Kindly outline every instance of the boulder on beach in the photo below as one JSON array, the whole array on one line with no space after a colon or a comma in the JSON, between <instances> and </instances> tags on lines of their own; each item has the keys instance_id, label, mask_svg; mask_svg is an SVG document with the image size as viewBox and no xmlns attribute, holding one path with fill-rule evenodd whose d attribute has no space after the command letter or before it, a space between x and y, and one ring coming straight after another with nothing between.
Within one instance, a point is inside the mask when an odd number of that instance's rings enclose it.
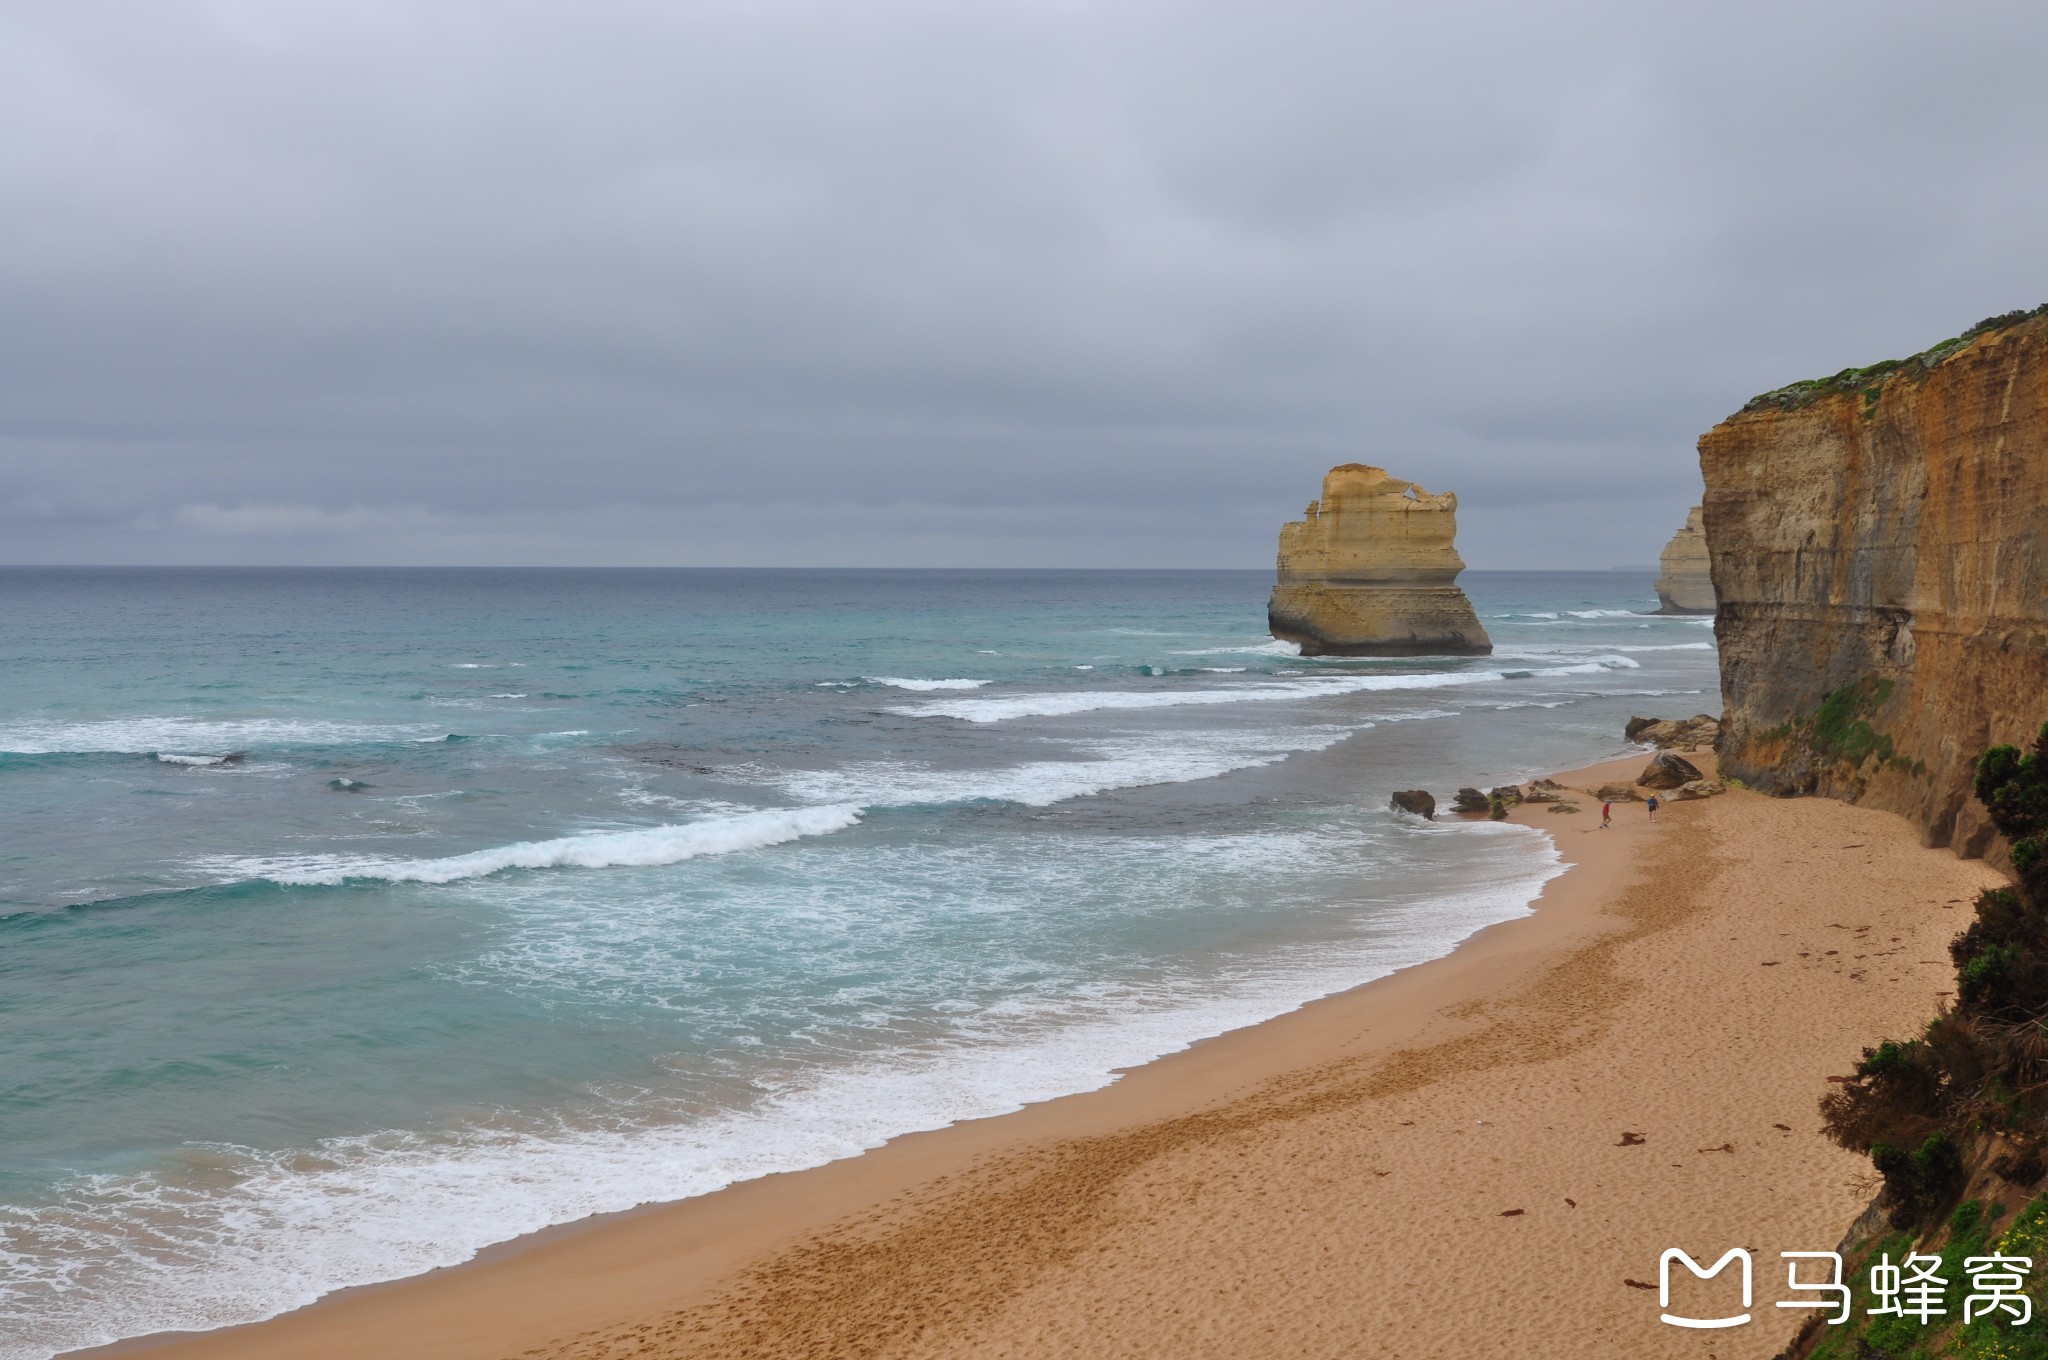
<instances>
[{"instance_id":1,"label":"boulder on beach","mask_svg":"<svg viewBox=\"0 0 2048 1360\"><path fill-rule=\"evenodd\" d=\"M1511 808L1525 800L1520 787L1513 785L1495 787L1488 795L1489 806L1495 799Z\"/></svg>"},{"instance_id":2,"label":"boulder on beach","mask_svg":"<svg viewBox=\"0 0 2048 1360\"><path fill-rule=\"evenodd\" d=\"M1522 801L1533 804L1564 802L1564 792L1556 786L1542 787L1549 781L1539 781L1528 786L1522 797Z\"/></svg>"},{"instance_id":3,"label":"boulder on beach","mask_svg":"<svg viewBox=\"0 0 2048 1360\"><path fill-rule=\"evenodd\" d=\"M1668 751L1661 751L1650 760L1634 782L1641 787L1662 790L1676 789L1687 783L1702 780L1703 772L1686 760Z\"/></svg>"},{"instance_id":4,"label":"boulder on beach","mask_svg":"<svg viewBox=\"0 0 2048 1360\"><path fill-rule=\"evenodd\" d=\"M1566 787L1556 781L1546 777L1534 779L1528 787L1533 791L1562 792Z\"/></svg>"},{"instance_id":5,"label":"boulder on beach","mask_svg":"<svg viewBox=\"0 0 2048 1360\"><path fill-rule=\"evenodd\" d=\"M1428 791L1419 789L1393 792L1389 803L1396 810L1410 813L1433 821L1436 808L1436 800Z\"/></svg>"},{"instance_id":6,"label":"boulder on beach","mask_svg":"<svg viewBox=\"0 0 2048 1360\"><path fill-rule=\"evenodd\" d=\"M1451 810L1460 813L1483 813L1489 811L1489 802L1488 795L1477 788L1469 787L1460 787L1454 796Z\"/></svg>"},{"instance_id":7,"label":"boulder on beach","mask_svg":"<svg viewBox=\"0 0 2048 1360\"><path fill-rule=\"evenodd\" d=\"M1726 792L1721 782L1705 779L1688 782L1671 791L1670 798L1675 801L1694 800L1713 796Z\"/></svg>"},{"instance_id":8,"label":"boulder on beach","mask_svg":"<svg viewBox=\"0 0 2048 1360\"><path fill-rule=\"evenodd\" d=\"M1623 784L1605 784L1589 791L1591 796L1604 802L1619 802L1642 801L1642 797L1633 786Z\"/></svg>"}]
</instances>

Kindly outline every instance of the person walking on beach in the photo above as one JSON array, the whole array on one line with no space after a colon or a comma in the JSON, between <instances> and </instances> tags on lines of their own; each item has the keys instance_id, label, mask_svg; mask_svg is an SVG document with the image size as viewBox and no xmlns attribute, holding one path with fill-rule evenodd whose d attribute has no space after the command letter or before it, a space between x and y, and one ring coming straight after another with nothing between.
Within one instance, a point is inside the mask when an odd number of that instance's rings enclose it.
<instances>
[{"instance_id":1,"label":"person walking on beach","mask_svg":"<svg viewBox=\"0 0 2048 1360\"><path fill-rule=\"evenodd\" d=\"M1608 829L1611 821L1611 801L1603 801L1600 829Z\"/></svg>"},{"instance_id":2,"label":"person walking on beach","mask_svg":"<svg viewBox=\"0 0 2048 1360\"><path fill-rule=\"evenodd\" d=\"M1649 822L1656 823L1659 804L1659 798L1653 793L1647 800Z\"/></svg>"}]
</instances>

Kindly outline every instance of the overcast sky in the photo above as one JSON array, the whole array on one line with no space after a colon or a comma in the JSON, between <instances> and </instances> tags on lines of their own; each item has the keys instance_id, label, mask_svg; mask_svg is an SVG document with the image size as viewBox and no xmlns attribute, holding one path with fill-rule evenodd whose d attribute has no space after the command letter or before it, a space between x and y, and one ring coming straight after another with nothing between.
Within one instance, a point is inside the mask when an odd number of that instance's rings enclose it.
<instances>
[{"instance_id":1,"label":"overcast sky","mask_svg":"<svg viewBox=\"0 0 2048 1360\"><path fill-rule=\"evenodd\" d=\"M1695 438L1760 389L1918 349L1988 315L2048 299L2048 4L1502 3L651 0L11 0L0 8L0 563L1261 566L1332 463L1363 460L1460 498L1460 549L1474 568L1649 563L1699 493Z\"/></svg>"}]
</instances>

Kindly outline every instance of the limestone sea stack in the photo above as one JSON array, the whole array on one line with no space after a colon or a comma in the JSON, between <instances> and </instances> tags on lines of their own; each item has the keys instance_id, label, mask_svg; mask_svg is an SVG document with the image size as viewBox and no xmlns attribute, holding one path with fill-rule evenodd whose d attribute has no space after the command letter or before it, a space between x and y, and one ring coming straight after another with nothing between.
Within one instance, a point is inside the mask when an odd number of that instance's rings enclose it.
<instances>
[{"instance_id":1,"label":"limestone sea stack","mask_svg":"<svg viewBox=\"0 0 2048 1360\"><path fill-rule=\"evenodd\" d=\"M1353 463L1335 467L1325 476L1321 500L1309 503L1304 518L1281 526L1277 581L1269 605L1269 627L1274 637L1299 644L1304 655L1395 656L1418 655L1484 655L1493 647L1456 579L1465 566L1454 546L1456 495L1433 495L1376 467Z\"/></svg>"},{"instance_id":2,"label":"limestone sea stack","mask_svg":"<svg viewBox=\"0 0 2048 1360\"><path fill-rule=\"evenodd\" d=\"M1663 550L1660 559L1661 574L1654 585L1661 604L1658 613L1666 615L1683 614L1712 615L1716 608L1701 504L1691 508L1683 525Z\"/></svg>"}]
</instances>

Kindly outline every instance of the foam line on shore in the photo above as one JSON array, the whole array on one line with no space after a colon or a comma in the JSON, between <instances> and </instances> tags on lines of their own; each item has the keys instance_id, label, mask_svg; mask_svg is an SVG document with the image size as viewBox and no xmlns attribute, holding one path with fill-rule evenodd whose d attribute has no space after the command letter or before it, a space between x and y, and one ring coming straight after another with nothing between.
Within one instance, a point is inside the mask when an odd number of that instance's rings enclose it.
<instances>
[{"instance_id":1,"label":"foam line on shore","mask_svg":"<svg viewBox=\"0 0 2048 1360\"><path fill-rule=\"evenodd\" d=\"M93 1311L75 1305L76 1280L23 1279L0 1296L25 1329L3 1360L43 1360L55 1353L163 1330L204 1331L279 1315L336 1290L460 1264L486 1246L591 1215L699 1196L740 1181L851 1157L898 1137L1110 1085L1120 1072L1438 956L1486 925L1521 916L1563 865L1549 838L1520 827L1484 823L1416 831L1523 840L1527 851L1454 894L1409 903L1373 937L1347 948L1305 947L1207 987L1048 999L1040 1012L1006 1014L1006 1035L931 1052L881 1054L766 1094L754 1107L691 1120L679 1112L634 1126L517 1128L479 1126L441 1138L390 1130L277 1153L219 1145L208 1150L203 1193L160 1174L82 1179L42 1210L0 1209L0 1237L34 1248L35 1257L77 1262L99 1299Z\"/></svg>"}]
</instances>

